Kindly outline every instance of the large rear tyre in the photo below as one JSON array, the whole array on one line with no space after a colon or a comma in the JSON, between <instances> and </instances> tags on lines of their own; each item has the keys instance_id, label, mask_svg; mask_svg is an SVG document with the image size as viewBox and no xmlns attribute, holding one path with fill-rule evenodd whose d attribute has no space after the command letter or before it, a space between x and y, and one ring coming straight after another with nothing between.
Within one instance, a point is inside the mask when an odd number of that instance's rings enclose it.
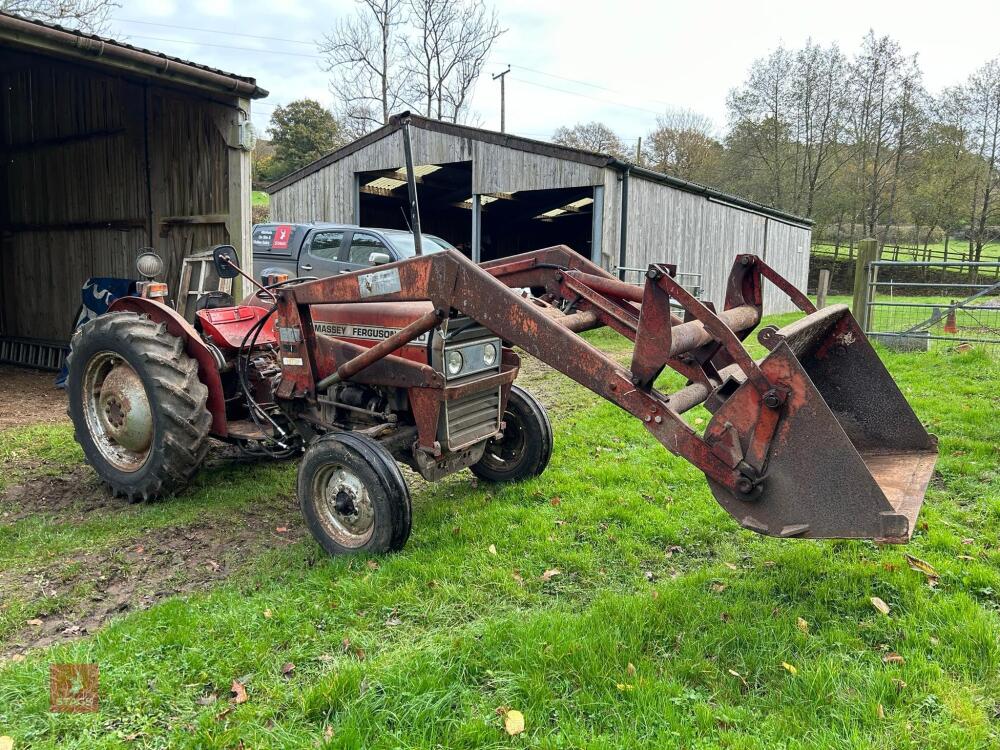
<instances>
[{"instance_id":1,"label":"large rear tyre","mask_svg":"<svg viewBox=\"0 0 1000 750\"><path fill-rule=\"evenodd\" d=\"M74 334L68 362L67 396L76 438L91 466L114 493L133 501L147 500L171 494L184 486L202 463L208 449L211 416L206 407L208 389L198 378L198 364L185 353L182 340L168 333L164 325L133 313L122 312L105 314L85 324Z\"/></svg>"},{"instance_id":2,"label":"large rear tyre","mask_svg":"<svg viewBox=\"0 0 1000 750\"><path fill-rule=\"evenodd\" d=\"M302 513L313 536L329 554L371 553L375 554L401 550L409 537L412 521L411 502L408 488L395 460L381 444L369 438L351 433L332 433L319 438L309 446L299 466L297 484Z\"/></svg>"},{"instance_id":3,"label":"large rear tyre","mask_svg":"<svg viewBox=\"0 0 1000 750\"><path fill-rule=\"evenodd\" d=\"M551 426L543 406L528 392L514 385L509 395L504 416L505 426L502 439L493 439L487 445L482 458L469 469L478 477L493 482L514 482L540 475L547 466L553 450L553 438Z\"/></svg>"}]
</instances>

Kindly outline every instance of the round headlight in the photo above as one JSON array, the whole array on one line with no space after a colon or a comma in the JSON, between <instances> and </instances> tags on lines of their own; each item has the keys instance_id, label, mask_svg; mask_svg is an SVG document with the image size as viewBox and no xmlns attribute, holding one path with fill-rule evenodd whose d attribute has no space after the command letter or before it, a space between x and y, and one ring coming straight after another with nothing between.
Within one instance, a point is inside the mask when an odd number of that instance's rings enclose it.
<instances>
[{"instance_id":1,"label":"round headlight","mask_svg":"<svg viewBox=\"0 0 1000 750\"><path fill-rule=\"evenodd\" d=\"M464 365L464 360L460 351L453 351L448 352L446 356L446 367L448 374L453 376L458 374L462 369Z\"/></svg>"},{"instance_id":2,"label":"round headlight","mask_svg":"<svg viewBox=\"0 0 1000 750\"><path fill-rule=\"evenodd\" d=\"M497 359L497 349L495 344L490 343L485 345L483 351L483 361L486 366L493 366Z\"/></svg>"}]
</instances>

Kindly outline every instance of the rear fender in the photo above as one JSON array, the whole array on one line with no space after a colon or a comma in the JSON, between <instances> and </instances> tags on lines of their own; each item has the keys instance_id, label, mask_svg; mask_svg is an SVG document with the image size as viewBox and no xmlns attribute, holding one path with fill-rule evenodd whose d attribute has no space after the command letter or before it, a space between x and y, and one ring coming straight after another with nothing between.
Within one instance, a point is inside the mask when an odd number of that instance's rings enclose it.
<instances>
[{"instance_id":1,"label":"rear fender","mask_svg":"<svg viewBox=\"0 0 1000 750\"><path fill-rule=\"evenodd\" d=\"M225 408L225 396L215 357L210 349L206 346L193 326L174 310L150 299L135 297L123 297L115 300L109 307L109 312L131 312L149 317L153 321L164 324L168 332L184 341L185 352L198 363L200 380L208 389L207 406L212 416L211 434L220 437L227 437L228 431Z\"/></svg>"}]
</instances>

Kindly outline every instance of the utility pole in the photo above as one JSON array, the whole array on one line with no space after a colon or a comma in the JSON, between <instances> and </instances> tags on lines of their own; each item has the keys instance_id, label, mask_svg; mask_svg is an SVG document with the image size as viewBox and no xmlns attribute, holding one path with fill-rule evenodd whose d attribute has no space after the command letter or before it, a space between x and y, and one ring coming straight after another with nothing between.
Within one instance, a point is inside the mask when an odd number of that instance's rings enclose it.
<instances>
[{"instance_id":1,"label":"utility pole","mask_svg":"<svg viewBox=\"0 0 1000 750\"><path fill-rule=\"evenodd\" d=\"M509 64L506 70L498 74L492 76L493 81L494 80L500 79L501 101L500 133L505 133L505 77L511 69Z\"/></svg>"},{"instance_id":2,"label":"utility pole","mask_svg":"<svg viewBox=\"0 0 1000 750\"><path fill-rule=\"evenodd\" d=\"M637 165L641 166L642 156L642 139L641 135L638 139L636 148L635 161Z\"/></svg>"}]
</instances>

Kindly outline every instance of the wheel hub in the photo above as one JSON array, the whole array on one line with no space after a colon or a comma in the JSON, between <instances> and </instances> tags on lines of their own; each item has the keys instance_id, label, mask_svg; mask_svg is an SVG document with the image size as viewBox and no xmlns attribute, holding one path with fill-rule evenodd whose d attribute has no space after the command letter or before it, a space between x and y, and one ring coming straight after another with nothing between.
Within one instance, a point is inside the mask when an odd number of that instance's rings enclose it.
<instances>
[{"instance_id":1,"label":"wheel hub","mask_svg":"<svg viewBox=\"0 0 1000 750\"><path fill-rule=\"evenodd\" d=\"M138 373L120 356L111 352L102 352L91 358L87 365L83 380L83 396L85 416L93 442L104 458L117 469L128 472L136 471L146 462L153 441L154 421L150 402Z\"/></svg>"},{"instance_id":2,"label":"wheel hub","mask_svg":"<svg viewBox=\"0 0 1000 750\"><path fill-rule=\"evenodd\" d=\"M346 547L360 547L370 538L374 528L374 506L362 479L345 467L333 463L317 473L314 487L322 499L320 506L322 523L339 543Z\"/></svg>"}]
</instances>

